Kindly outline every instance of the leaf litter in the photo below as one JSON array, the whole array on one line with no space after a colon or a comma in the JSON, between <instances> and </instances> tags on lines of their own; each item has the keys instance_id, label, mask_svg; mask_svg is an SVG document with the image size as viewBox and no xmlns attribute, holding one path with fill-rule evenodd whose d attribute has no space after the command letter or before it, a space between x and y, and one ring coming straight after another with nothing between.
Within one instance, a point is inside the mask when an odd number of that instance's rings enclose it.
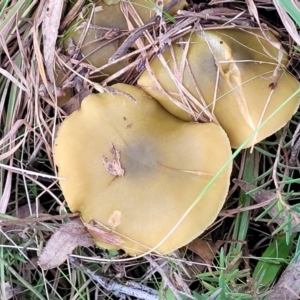
<instances>
[{"instance_id":1,"label":"leaf litter","mask_svg":"<svg viewBox=\"0 0 300 300\"><path fill-rule=\"evenodd\" d=\"M224 243L226 241L218 241L215 243L211 243L213 242L202 240L204 239L197 238L190 243L188 244L188 248L199 256L205 263L208 267L212 265L213 261L218 250ZM202 270L206 267L203 266L199 266Z\"/></svg>"},{"instance_id":2,"label":"leaf litter","mask_svg":"<svg viewBox=\"0 0 300 300\"><path fill-rule=\"evenodd\" d=\"M60 227L51 237L42 251L41 255L39 256L38 263L41 267L46 270L55 268L59 266L66 261L68 257L76 247L80 246L88 248L94 246L95 243L94 240L87 231L85 227L79 218L76 218L69 222L60 226Z\"/></svg>"}]
</instances>

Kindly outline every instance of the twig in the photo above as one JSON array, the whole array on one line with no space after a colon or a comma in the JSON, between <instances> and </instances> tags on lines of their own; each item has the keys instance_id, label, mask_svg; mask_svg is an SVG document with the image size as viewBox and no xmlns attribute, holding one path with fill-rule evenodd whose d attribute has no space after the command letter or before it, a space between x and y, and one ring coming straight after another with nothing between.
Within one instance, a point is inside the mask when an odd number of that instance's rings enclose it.
<instances>
[{"instance_id":1,"label":"twig","mask_svg":"<svg viewBox=\"0 0 300 300\"><path fill-rule=\"evenodd\" d=\"M194 17L199 18L205 20L217 21L221 21L223 22L227 20L232 22L232 19L227 18L230 17L234 17L234 19L238 16L240 16L246 12L244 11L241 12L237 10L224 9L224 7L218 16L216 9L215 11L215 7L213 10L209 9L199 12L193 12L189 11L181 10L178 11L178 15L186 17ZM233 21L243 26L250 26L249 21L248 22L246 18L242 19L242 18Z\"/></svg>"},{"instance_id":2,"label":"twig","mask_svg":"<svg viewBox=\"0 0 300 300\"><path fill-rule=\"evenodd\" d=\"M128 281L125 285L120 284L108 279L103 276L99 275L94 271L86 267L77 259L71 256L69 258L70 263L75 266L82 269L88 276L99 284L108 291L113 293L116 296L122 299L124 295L132 296L142 300L157 300L159 299L157 291L144 285L132 281Z\"/></svg>"},{"instance_id":3,"label":"twig","mask_svg":"<svg viewBox=\"0 0 300 300\"><path fill-rule=\"evenodd\" d=\"M71 213L63 215L56 215L58 216L49 215L41 217L33 218L27 218L19 219L8 221L2 221L4 220L0 218L0 226L6 226L25 225L40 222L42 222L54 220L62 220L66 218L71 218L80 216L78 212L75 213Z\"/></svg>"}]
</instances>

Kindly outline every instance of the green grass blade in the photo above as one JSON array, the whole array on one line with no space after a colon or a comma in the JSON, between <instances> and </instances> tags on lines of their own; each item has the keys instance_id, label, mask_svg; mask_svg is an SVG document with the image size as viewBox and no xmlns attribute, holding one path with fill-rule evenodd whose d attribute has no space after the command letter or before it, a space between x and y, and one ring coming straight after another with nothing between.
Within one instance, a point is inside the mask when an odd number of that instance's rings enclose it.
<instances>
[{"instance_id":1,"label":"green grass blade","mask_svg":"<svg viewBox=\"0 0 300 300\"><path fill-rule=\"evenodd\" d=\"M289 0L278 0L281 5L284 9L292 18L297 24L299 27L300 25L300 14L299 10L297 10L296 6L292 4L293 3Z\"/></svg>"},{"instance_id":2,"label":"green grass blade","mask_svg":"<svg viewBox=\"0 0 300 300\"><path fill-rule=\"evenodd\" d=\"M236 217L234 231L231 239L238 240L245 240L247 233L249 225L249 211L244 211L246 212L239 213ZM252 182L254 175L255 157L255 153L249 153L248 151L246 159L244 171L243 178L246 182ZM239 200L239 205L245 207L250 206L251 196L242 191ZM231 245L230 252L234 254L239 253L242 249L243 245L241 243Z\"/></svg>"},{"instance_id":3,"label":"green grass blade","mask_svg":"<svg viewBox=\"0 0 300 300\"><path fill-rule=\"evenodd\" d=\"M273 242L269 245L265 251L262 256L262 260L258 262L254 270L253 274L253 278L260 281L261 285L267 285L273 282L283 265L281 261L287 258L293 246L293 241L296 235L292 235L288 244L286 243L286 239L285 235L276 237Z\"/></svg>"},{"instance_id":4,"label":"green grass blade","mask_svg":"<svg viewBox=\"0 0 300 300\"><path fill-rule=\"evenodd\" d=\"M24 279L23 278L19 273L15 271L15 269L10 266L5 260L0 257L0 265L4 266L6 270L8 270L11 276L14 276L18 281L19 282L33 294L31 295L35 295L39 300L46 300L46 298L40 293L39 292L36 287L33 286Z\"/></svg>"}]
</instances>

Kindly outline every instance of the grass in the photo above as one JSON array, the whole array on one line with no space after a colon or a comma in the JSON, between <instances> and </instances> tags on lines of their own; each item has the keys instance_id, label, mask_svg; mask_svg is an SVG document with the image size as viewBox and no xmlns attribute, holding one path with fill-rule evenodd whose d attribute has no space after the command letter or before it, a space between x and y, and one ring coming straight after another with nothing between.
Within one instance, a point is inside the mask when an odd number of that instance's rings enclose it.
<instances>
[{"instance_id":1,"label":"grass","mask_svg":"<svg viewBox=\"0 0 300 300\"><path fill-rule=\"evenodd\" d=\"M56 120L54 115L60 116L62 112L58 110L50 98L39 96L39 85L42 81L41 56L31 40L41 38L40 29L32 27L33 21L37 21L39 2L22 0L10 7L10 1L0 1L0 18L7 13L5 21L0 21L0 32L3 38L0 44L0 165L0 220L5 221L17 221L27 215L37 219L42 216L48 216L49 220L18 226L2 227L0 237L0 299L8 299L9 292L16 293L15 299L116 299L115 295L95 281L88 271L125 286L128 281L155 289L159 294L161 299L191 299L189 293L196 299L267 299L268 293L288 263L296 260L300 252L300 242L298 234L293 234L294 224L298 225L300 193L296 191L299 183L299 173L298 166L290 167L287 162L294 131L299 123L300 113L296 114L291 122L275 136L257 145L252 153L238 148L230 159L235 161L234 176L274 192L280 186L280 196L267 207L236 212L219 219L202 237L208 241L224 240L222 247L214 252L214 257L209 266L202 266L197 255L186 248L180 250L170 257L150 256L154 263L144 258L134 258L128 260L115 251L108 251L95 248L86 249L78 247L72 256L80 261L68 262L52 270L44 271L37 264L37 258L45 243L56 229L67 220L59 221L51 219L51 215L63 214L68 211L58 186L52 155L52 146ZM233 190L224 207L225 211L253 205L251 196L256 190L244 192L232 186ZM284 217L284 222L278 226L270 221L278 217ZM196 204L213 183L214 179L193 203ZM277 208L277 215L269 216L270 210ZM290 14L296 23L300 15ZM284 252L279 251L287 248L287 243L290 248ZM299 57L298 53L294 52L295 58Z\"/></svg>"},{"instance_id":2,"label":"grass","mask_svg":"<svg viewBox=\"0 0 300 300\"><path fill-rule=\"evenodd\" d=\"M300 9L295 6L292 2L281 0L279 0L279 2L287 13L291 16L294 22L299 26L300 26Z\"/></svg>"}]
</instances>

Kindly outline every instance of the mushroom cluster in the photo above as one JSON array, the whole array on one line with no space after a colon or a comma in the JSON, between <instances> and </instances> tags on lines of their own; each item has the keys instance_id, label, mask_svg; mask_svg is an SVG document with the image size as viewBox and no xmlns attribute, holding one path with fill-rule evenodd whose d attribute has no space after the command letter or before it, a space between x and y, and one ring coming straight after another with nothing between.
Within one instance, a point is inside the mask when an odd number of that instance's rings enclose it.
<instances>
[{"instance_id":1,"label":"mushroom cluster","mask_svg":"<svg viewBox=\"0 0 300 300\"><path fill-rule=\"evenodd\" d=\"M160 253L165 254L185 245L198 236L214 221L223 205L228 191L231 168L230 163L216 179L211 187L175 229L176 224L184 214L193 204L196 198L231 156L231 150L228 138L221 126L211 123L204 124L184 122L168 113L160 104L140 88L123 84L117 84L112 87L118 90L117 94L93 94L83 100L81 109L66 118L59 129L55 144L54 154L59 176L66 179L60 181L61 188L71 210L80 212L83 220L87 223L95 221L102 226L101 228L121 238L121 245L108 243L90 231L99 245L107 249L121 248L131 255L138 255L153 249ZM165 241L161 243L174 228L173 232Z\"/></svg>"},{"instance_id":2,"label":"mushroom cluster","mask_svg":"<svg viewBox=\"0 0 300 300\"><path fill-rule=\"evenodd\" d=\"M206 31L185 36L152 61L149 69L142 74L138 82L141 87L122 84L113 85L106 93L89 95L83 102L80 109L65 119L58 131L54 152L61 188L71 210L80 212L83 222L96 224L102 235L97 234L91 226L87 227L99 245L107 249L122 249L130 255L138 255L153 250L165 254L185 245L202 233L216 218L226 198L232 165L230 161L231 147L238 148L251 134L256 133L245 147L253 145L281 128L293 115L299 105L299 95L293 96L299 88L299 82L286 70L287 54L276 48L257 30L245 31L233 29ZM272 118L258 131L259 126L275 112L289 96L289 101L276 116ZM213 122L204 123L192 122L215 115L218 125ZM278 42L272 34L267 35L274 45ZM282 55L281 63L276 59Z\"/></svg>"},{"instance_id":3,"label":"mushroom cluster","mask_svg":"<svg viewBox=\"0 0 300 300\"><path fill-rule=\"evenodd\" d=\"M274 45L280 42L269 32L265 33L269 40L257 29L248 30L236 29L224 29L222 30L209 30L186 35L178 41L173 43L162 55L155 58L150 65L150 70L144 72L137 83L153 97L161 103L164 108L177 117L187 121L203 117L210 111L217 119L228 135L232 148L237 148L287 99L299 89L299 82L286 70L287 54L283 49L278 50ZM274 133L286 124L297 110L299 103L299 94L291 99L276 116L270 119L244 147L250 147ZM282 56L282 60L278 63L278 57ZM181 108L185 106L186 112Z\"/></svg>"}]
</instances>

